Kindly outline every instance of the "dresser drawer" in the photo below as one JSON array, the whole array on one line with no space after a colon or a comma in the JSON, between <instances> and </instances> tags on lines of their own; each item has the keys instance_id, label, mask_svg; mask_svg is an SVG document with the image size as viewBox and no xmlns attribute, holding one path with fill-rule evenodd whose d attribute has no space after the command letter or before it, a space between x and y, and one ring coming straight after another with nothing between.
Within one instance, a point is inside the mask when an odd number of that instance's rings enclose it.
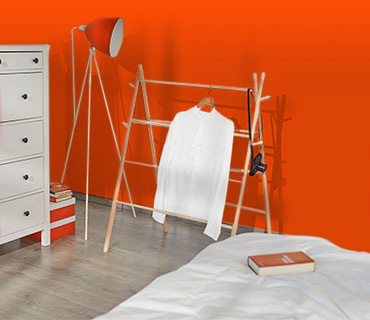
<instances>
[{"instance_id":1,"label":"dresser drawer","mask_svg":"<svg viewBox=\"0 0 370 320\"><path fill-rule=\"evenodd\" d=\"M4 70L14 70L35 69L41 69L43 65L42 52L0 52L0 72Z\"/></svg>"},{"instance_id":2,"label":"dresser drawer","mask_svg":"<svg viewBox=\"0 0 370 320\"><path fill-rule=\"evenodd\" d=\"M29 155L39 154L43 152L43 121L37 121L35 122L31 122L19 124L15 123L0 124L0 161L8 160Z\"/></svg>"},{"instance_id":3,"label":"dresser drawer","mask_svg":"<svg viewBox=\"0 0 370 320\"><path fill-rule=\"evenodd\" d=\"M28 74L0 74L0 103L1 109L0 118L0 122L14 120L24 119L38 117L42 117L43 113L43 100L42 77L42 73L32 73Z\"/></svg>"},{"instance_id":4,"label":"dresser drawer","mask_svg":"<svg viewBox=\"0 0 370 320\"><path fill-rule=\"evenodd\" d=\"M2 199L24 193L29 192L43 188L44 184L43 167L43 157L33 159L15 162L13 163L0 165L0 175L1 179L0 188L0 199Z\"/></svg>"},{"instance_id":5,"label":"dresser drawer","mask_svg":"<svg viewBox=\"0 0 370 320\"><path fill-rule=\"evenodd\" d=\"M43 192L41 193L29 196L19 199L11 201L0 203L0 237L6 235L34 226L44 223L45 219L44 194Z\"/></svg>"}]
</instances>

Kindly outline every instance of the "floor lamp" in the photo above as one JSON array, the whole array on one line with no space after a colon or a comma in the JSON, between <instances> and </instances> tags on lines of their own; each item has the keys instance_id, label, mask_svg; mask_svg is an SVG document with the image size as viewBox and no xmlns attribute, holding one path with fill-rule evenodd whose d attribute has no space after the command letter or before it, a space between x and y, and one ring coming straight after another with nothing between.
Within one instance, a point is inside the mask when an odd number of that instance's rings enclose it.
<instances>
[{"instance_id":1,"label":"floor lamp","mask_svg":"<svg viewBox=\"0 0 370 320\"><path fill-rule=\"evenodd\" d=\"M74 120L73 127L62 174L61 183L64 182L65 175L75 131L86 81L88 75L88 118L87 141L87 156L86 189L85 216L85 240L88 240L88 208L89 186L90 128L91 104L91 91L92 69L93 63L95 65L106 109L107 114L115 143L119 160L121 160L121 155L113 125L104 89L100 73L95 54L95 49L111 57L116 57L120 49L122 43L124 26L122 18L108 18L96 20L87 25L82 25L78 27L74 27L71 32L72 34L72 60L73 94L73 100ZM76 109L75 79L74 54L74 49L73 34L75 29L78 29L84 33L91 44L89 56L78 102ZM130 202L132 205L132 200L125 173L123 171L123 175ZM133 214L136 217L135 207L131 206Z\"/></svg>"}]
</instances>

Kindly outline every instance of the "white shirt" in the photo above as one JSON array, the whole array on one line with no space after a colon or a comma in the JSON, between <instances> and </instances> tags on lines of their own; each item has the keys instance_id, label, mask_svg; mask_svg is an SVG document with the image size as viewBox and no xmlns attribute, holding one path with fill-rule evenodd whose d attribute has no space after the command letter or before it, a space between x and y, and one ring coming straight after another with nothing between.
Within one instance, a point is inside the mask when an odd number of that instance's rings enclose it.
<instances>
[{"instance_id":1,"label":"white shirt","mask_svg":"<svg viewBox=\"0 0 370 320\"><path fill-rule=\"evenodd\" d=\"M225 204L228 182L233 141L234 123L223 116L213 108L211 112L203 112L196 106L186 111L178 113L171 124L162 153L158 171L157 188L154 203L154 208L168 211L209 221L204 232L216 241L221 231L222 218ZM164 222L165 214L153 211L153 218L160 223Z\"/></svg>"}]
</instances>

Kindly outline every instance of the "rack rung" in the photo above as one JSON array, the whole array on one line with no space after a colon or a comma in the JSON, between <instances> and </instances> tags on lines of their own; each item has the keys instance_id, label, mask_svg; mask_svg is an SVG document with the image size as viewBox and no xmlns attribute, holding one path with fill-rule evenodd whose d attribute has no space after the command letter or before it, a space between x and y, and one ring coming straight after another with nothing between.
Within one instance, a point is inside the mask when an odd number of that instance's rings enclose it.
<instances>
[{"instance_id":1,"label":"rack rung","mask_svg":"<svg viewBox=\"0 0 370 320\"><path fill-rule=\"evenodd\" d=\"M125 160L125 163L133 164L138 165L150 167L154 167L156 168L159 166L157 165L149 164L138 162L127 160ZM241 169L231 168L230 171L233 172L242 172L245 170Z\"/></svg>"},{"instance_id":2,"label":"rack rung","mask_svg":"<svg viewBox=\"0 0 370 320\"><path fill-rule=\"evenodd\" d=\"M159 121L151 120L150 121L138 119L132 119L132 123L142 124L146 124L146 125L150 124L156 126L169 127L170 125L171 124L163 121Z\"/></svg>"},{"instance_id":3,"label":"rack rung","mask_svg":"<svg viewBox=\"0 0 370 320\"><path fill-rule=\"evenodd\" d=\"M154 211L181 218L199 222L207 223L207 220L205 220L198 218L191 217L184 215L172 212L166 210L158 209L151 207L141 205L137 204L132 204L128 202L118 201L116 202L124 205L131 206L141 209L143 209L149 211Z\"/></svg>"},{"instance_id":4,"label":"rack rung","mask_svg":"<svg viewBox=\"0 0 370 320\"><path fill-rule=\"evenodd\" d=\"M249 135L247 134L240 133L236 132L234 132L234 137L238 137L245 138L249 139Z\"/></svg>"},{"instance_id":5,"label":"rack rung","mask_svg":"<svg viewBox=\"0 0 370 320\"><path fill-rule=\"evenodd\" d=\"M231 225L222 223L221 225L223 228L230 229L231 230L233 226Z\"/></svg>"},{"instance_id":6,"label":"rack rung","mask_svg":"<svg viewBox=\"0 0 370 320\"><path fill-rule=\"evenodd\" d=\"M223 90L240 91L246 92L249 88L236 87L226 86L214 85L200 84L190 83L178 82L166 81L150 80L146 80L142 81L146 83L151 83L168 85L179 86L196 87L200 88L217 89Z\"/></svg>"},{"instance_id":7,"label":"rack rung","mask_svg":"<svg viewBox=\"0 0 370 320\"><path fill-rule=\"evenodd\" d=\"M249 131L247 130L235 128L234 131L237 132L249 134ZM256 130L255 135L257 135L260 133L257 131Z\"/></svg>"},{"instance_id":8,"label":"rack rung","mask_svg":"<svg viewBox=\"0 0 370 320\"><path fill-rule=\"evenodd\" d=\"M151 121L161 123L171 124L171 121L163 120L151 119ZM244 133L249 134L249 131L247 130L236 128L235 127L234 131L240 133ZM257 131L254 133L257 135L260 133ZM137 120L139 119L134 119ZM140 120L143 121L145 120Z\"/></svg>"},{"instance_id":9,"label":"rack rung","mask_svg":"<svg viewBox=\"0 0 370 320\"><path fill-rule=\"evenodd\" d=\"M263 214L266 214L266 211L264 210L254 208L243 206L241 206L241 210L242 209L249 211L255 212ZM226 203L224 204L229 206L236 207L238 206L235 204L230 203Z\"/></svg>"},{"instance_id":10,"label":"rack rung","mask_svg":"<svg viewBox=\"0 0 370 320\"><path fill-rule=\"evenodd\" d=\"M249 134L249 131L247 130L236 128L235 127L234 132L238 133L242 133ZM171 124L171 121L163 120L150 119L152 120L150 121L161 123ZM260 133L257 131L256 130L255 135L257 135Z\"/></svg>"},{"instance_id":11,"label":"rack rung","mask_svg":"<svg viewBox=\"0 0 370 320\"><path fill-rule=\"evenodd\" d=\"M199 222L204 223L208 223L208 221L203 219L197 218L192 217L176 213L164 210L152 208L152 207L145 206L136 204L132 204L127 202L119 201L117 201L117 203L125 205L132 207L137 207L135 208L143 209L149 211L154 211L162 213L184 219ZM232 225L222 223L222 227L228 229L232 229Z\"/></svg>"},{"instance_id":12,"label":"rack rung","mask_svg":"<svg viewBox=\"0 0 370 320\"><path fill-rule=\"evenodd\" d=\"M161 81L155 80L145 80L141 82L150 83L164 84L171 85L185 86L194 87L205 88L214 89L218 89L236 91L241 91L246 92L248 88L234 87L220 86L214 85L194 84L178 82ZM261 98L260 101L262 101L270 99L271 97L272 96L268 95ZM135 88L135 85L129 81L129 85L133 88ZM251 92L253 97L254 97L253 92L252 90Z\"/></svg>"},{"instance_id":13,"label":"rack rung","mask_svg":"<svg viewBox=\"0 0 370 320\"><path fill-rule=\"evenodd\" d=\"M230 182L242 183L242 181L241 180L229 179Z\"/></svg>"},{"instance_id":14,"label":"rack rung","mask_svg":"<svg viewBox=\"0 0 370 320\"><path fill-rule=\"evenodd\" d=\"M155 122L160 122L164 123L171 124L171 121L164 120L150 119Z\"/></svg>"},{"instance_id":15,"label":"rack rung","mask_svg":"<svg viewBox=\"0 0 370 320\"><path fill-rule=\"evenodd\" d=\"M132 123L147 125L149 124L151 125L163 127L169 127L171 123L170 121L158 120L154 120L154 119L149 121L145 120L137 119L132 119ZM245 138L249 138L249 132L248 130L238 129L234 129L234 136L239 137ZM122 123L127 127L128 124L125 122ZM258 134L258 132L255 132L255 134Z\"/></svg>"},{"instance_id":16,"label":"rack rung","mask_svg":"<svg viewBox=\"0 0 370 320\"><path fill-rule=\"evenodd\" d=\"M263 141L261 140L262 141L254 142L252 145L254 146L263 145Z\"/></svg>"},{"instance_id":17,"label":"rack rung","mask_svg":"<svg viewBox=\"0 0 370 320\"><path fill-rule=\"evenodd\" d=\"M125 163L133 164L138 165L150 167L155 167L155 168L159 167L157 165L149 164L138 162L133 161L125 160ZM234 168L230 168L230 172L237 172L242 173L245 171L242 169ZM236 180L234 180L230 179L229 181L237 182L241 182L242 181ZM264 173L258 172L256 174L262 175ZM248 170L248 174L250 171L251 170Z\"/></svg>"}]
</instances>

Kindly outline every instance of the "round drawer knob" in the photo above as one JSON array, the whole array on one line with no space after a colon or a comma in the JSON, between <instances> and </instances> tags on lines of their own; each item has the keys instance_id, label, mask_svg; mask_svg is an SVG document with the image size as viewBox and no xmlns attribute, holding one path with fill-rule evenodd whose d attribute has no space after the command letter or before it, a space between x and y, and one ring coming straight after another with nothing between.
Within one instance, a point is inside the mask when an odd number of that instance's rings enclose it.
<instances>
[{"instance_id":1,"label":"round drawer knob","mask_svg":"<svg viewBox=\"0 0 370 320\"><path fill-rule=\"evenodd\" d=\"M2 64L2 60L0 58L0 64Z\"/></svg>"},{"instance_id":2,"label":"round drawer knob","mask_svg":"<svg viewBox=\"0 0 370 320\"><path fill-rule=\"evenodd\" d=\"M21 140L25 143L28 143L29 140L28 137L25 137Z\"/></svg>"},{"instance_id":3,"label":"round drawer knob","mask_svg":"<svg viewBox=\"0 0 370 320\"><path fill-rule=\"evenodd\" d=\"M29 211L25 211L24 214L25 216L29 216L30 214L30 212Z\"/></svg>"},{"instance_id":4,"label":"round drawer knob","mask_svg":"<svg viewBox=\"0 0 370 320\"><path fill-rule=\"evenodd\" d=\"M27 174L23 176L23 178L24 180L28 180L29 178L29 176Z\"/></svg>"},{"instance_id":5,"label":"round drawer knob","mask_svg":"<svg viewBox=\"0 0 370 320\"><path fill-rule=\"evenodd\" d=\"M34 61L33 62L36 64L40 61L38 60L40 59L36 58L32 60Z\"/></svg>"},{"instance_id":6,"label":"round drawer knob","mask_svg":"<svg viewBox=\"0 0 370 320\"><path fill-rule=\"evenodd\" d=\"M23 94L22 97L22 98L26 100L28 97L28 95L27 94Z\"/></svg>"}]
</instances>

